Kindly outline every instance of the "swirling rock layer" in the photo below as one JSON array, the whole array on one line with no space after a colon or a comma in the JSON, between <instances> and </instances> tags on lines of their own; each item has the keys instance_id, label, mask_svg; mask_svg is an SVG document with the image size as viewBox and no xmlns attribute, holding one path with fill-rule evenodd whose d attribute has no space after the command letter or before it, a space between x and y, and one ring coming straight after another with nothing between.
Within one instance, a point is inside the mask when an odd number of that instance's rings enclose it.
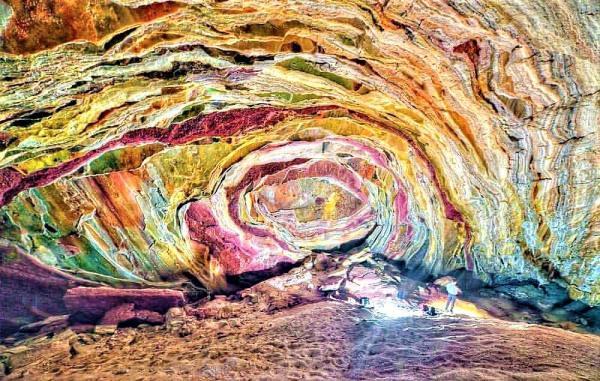
<instances>
[{"instance_id":1,"label":"swirling rock layer","mask_svg":"<svg viewBox=\"0 0 600 381\"><path fill-rule=\"evenodd\" d=\"M467 3L429 1L341 2L207 2L191 0L176 4L140 0L90 1L81 19L72 17L83 5L50 6L51 2L20 1L0 6L3 52L0 62L0 233L3 243L25 252L51 267L111 286L137 285L163 287L187 283L224 291L240 276L264 273L296 262L314 252L364 251L406 264L408 269L435 275L465 268L487 282L509 278L559 282L573 297L594 305L600 303L600 257L598 253L598 112L600 69L594 3L530 1Z\"/></svg>"}]
</instances>

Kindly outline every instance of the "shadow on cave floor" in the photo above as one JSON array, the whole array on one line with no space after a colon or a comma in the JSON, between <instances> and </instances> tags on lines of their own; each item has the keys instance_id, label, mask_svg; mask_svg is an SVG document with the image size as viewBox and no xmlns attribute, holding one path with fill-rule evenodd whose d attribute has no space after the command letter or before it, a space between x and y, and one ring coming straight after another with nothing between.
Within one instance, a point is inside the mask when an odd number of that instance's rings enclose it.
<instances>
[{"instance_id":1,"label":"shadow on cave floor","mask_svg":"<svg viewBox=\"0 0 600 381\"><path fill-rule=\"evenodd\" d=\"M597 309L569 300L564 291L552 285L539 286L529 283L509 283L491 288L482 286L466 274L455 273L466 293L456 305L454 315L425 316L421 311L423 303L442 311L446 296L440 288L427 287L427 282L412 279L398 269L378 261L347 262L349 257L320 254L292 268L280 269L281 275L258 273L237 281L250 285L231 296L222 295L184 306L176 304L160 313L149 299L180 300L172 292L152 290L144 308L134 297L142 295L140 290L130 290L131 294L125 298L124 291L72 288L68 293L85 297L78 306L99 308L115 292L121 304L96 311L101 319L97 323L72 325L68 315L52 316L41 322L26 325L0 348L0 371L10 379L173 379L293 379L388 380L397 379L582 379L599 371L595 361L600 353L600 336L588 334L583 330L593 328ZM367 297L373 304L364 309L356 302ZM573 316L590 320L574 322Z\"/></svg>"},{"instance_id":2,"label":"shadow on cave floor","mask_svg":"<svg viewBox=\"0 0 600 381\"><path fill-rule=\"evenodd\" d=\"M214 317L190 321L185 335L166 327L122 328L111 334L96 334L76 335L67 331L54 338L51 344L14 357L11 372L5 379L54 380L314 380L512 380L564 380L593 379L598 373L597 355L600 351L600 337L537 325L524 324L488 319L477 319L465 316L410 317L387 319L371 314L368 310L334 300L326 300L267 313L246 308L223 318Z\"/></svg>"}]
</instances>

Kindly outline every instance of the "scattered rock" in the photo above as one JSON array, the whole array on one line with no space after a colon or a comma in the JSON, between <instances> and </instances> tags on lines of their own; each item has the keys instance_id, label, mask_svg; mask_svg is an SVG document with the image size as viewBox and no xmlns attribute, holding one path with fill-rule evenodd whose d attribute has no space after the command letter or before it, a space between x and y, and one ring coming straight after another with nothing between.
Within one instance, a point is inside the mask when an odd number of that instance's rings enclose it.
<instances>
[{"instance_id":1,"label":"scattered rock","mask_svg":"<svg viewBox=\"0 0 600 381\"><path fill-rule=\"evenodd\" d=\"M585 318L589 325L594 328L598 330L600 330L600 307L593 307L588 311L583 314L583 318Z\"/></svg>"},{"instance_id":2,"label":"scattered rock","mask_svg":"<svg viewBox=\"0 0 600 381\"><path fill-rule=\"evenodd\" d=\"M306 270L310 270L313 269L314 265L313 261L312 260L308 260L304 262L303 266Z\"/></svg>"},{"instance_id":3,"label":"scattered rock","mask_svg":"<svg viewBox=\"0 0 600 381\"><path fill-rule=\"evenodd\" d=\"M41 321L36 322L20 327L19 331L26 333L37 333L35 332L45 333L54 332L66 328L68 324L69 315L60 315L56 316L51 316Z\"/></svg>"},{"instance_id":4,"label":"scattered rock","mask_svg":"<svg viewBox=\"0 0 600 381\"><path fill-rule=\"evenodd\" d=\"M141 311L145 310L156 312L162 314L172 307L179 307L184 305L186 300L184 296L183 292L177 290L155 289L120 289L104 287L77 287L68 290L64 298L65 304L70 312L78 322L85 323L95 322L103 318L106 313L112 309L121 305L133 303L136 310ZM145 313L147 319L154 319L157 315L152 315Z\"/></svg>"},{"instance_id":5,"label":"scattered rock","mask_svg":"<svg viewBox=\"0 0 600 381\"><path fill-rule=\"evenodd\" d=\"M579 326L575 323L570 321L566 321L559 323L558 326L563 329L573 331L580 331L580 330Z\"/></svg>"},{"instance_id":6,"label":"scattered rock","mask_svg":"<svg viewBox=\"0 0 600 381\"><path fill-rule=\"evenodd\" d=\"M29 354L30 348L23 345L18 346L6 349L3 353L0 354L0 361L3 365L5 373L10 373L13 369L18 367L28 362L27 359Z\"/></svg>"},{"instance_id":7,"label":"scattered rock","mask_svg":"<svg viewBox=\"0 0 600 381\"><path fill-rule=\"evenodd\" d=\"M167 312L165 316L165 327L169 332L176 333L181 337L187 336L191 334L193 330L193 328L185 309L176 307L174 307Z\"/></svg>"},{"instance_id":8,"label":"scattered rock","mask_svg":"<svg viewBox=\"0 0 600 381\"><path fill-rule=\"evenodd\" d=\"M84 348L83 344L75 340L69 343L70 346L69 351L69 352L72 358L84 352Z\"/></svg>"},{"instance_id":9,"label":"scattered rock","mask_svg":"<svg viewBox=\"0 0 600 381\"><path fill-rule=\"evenodd\" d=\"M330 257L325 254L321 253L320 253L318 254L317 254L314 260L314 266L316 270L321 271L325 271L329 269L335 265L331 259Z\"/></svg>"},{"instance_id":10,"label":"scattered rock","mask_svg":"<svg viewBox=\"0 0 600 381\"><path fill-rule=\"evenodd\" d=\"M546 285L538 287L532 284L511 285L511 284L499 286L495 289L499 292L503 293L520 302L534 307L542 311L549 311L555 307L566 303L569 299L568 293L565 289L554 283L550 283Z\"/></svg>"},{"instance_id":11,"label":"scattered rock","mask_svg":"<svg viewBox=\"0 0 600 381\"><path fill-rule=\"evenodd\" d=\"M13 355L21 354L26 352L30 349L26 346L22 345L14 347L10 348L9 348L4 351L4 354L8 354Z\"/></svg>"},{"instance_id":12,"label":"scattered rock","mask_svg":"<svg viewBox=\"0 0 600 381\"><path fill-rule=\"evenodd\" d=\"M70 327L75 333L87 333L94 332L95 325L91 324L76 324Z\"/></svg>"},{"instance_id":13,"label":"scattered rock","mask_svg":"<svg viewBox=\"0 0 600 381\"><path fill-rule=\"evenodd\" d=\"M100 321L100 325L134 326L142 323L146 323L155 325L164 323L164 317L160 314L156 312L147 310L136 310L134 303L126 303L115 307L108 311L106 313Z\"/></svg>"},{"instance_id":14,"label":"scattered rock","mask_svg":"<svg viewBox=\"0 0 600 381\"><path fill-rule=\"evenodd\" d=\"M181 337L189 336L193 331L192 323L186 322L178 329L177 334Z\"/></svg>"},{"instance_id":15,"label":"scattered rock","mask_svg":"<svg viewBox=\"0 0 600 381\"><path fill-rule=\"evenodd\" d=\"M77 336L77 340L83 344L88 345L92 344L97 341L98 335L90 334L80 334L78 335Z\"/></svg>"},{"instance_id":16,"label":"scattered rock","mask_svg":"<svg viewBox=\"0 0 600 381\"><path fill-rule=\"evenodd\" d=\"M342 276L329 276L321 281L319 289L324 292L331 292L336 291L340 288L341 284L346 278Z\"/></svg>"},{"instance_id":17,"label":"scattered rock","mask_svg":"<svg viewBox=\"0 0 600 381\"><path fill-rule=\"evenodd\" d=\"M390 297L395 297L397 293L397 287L386 282L386 279L379 275L376 271L377 270L358 265L352 268L348 274L348 280L346 283L346 287L349 293L356 298L363 297L373 298Z\"/></svg>"},{"instance_id":18,"label":"scattered rock","mask_svg":"<svg viewBox=\"0 0 600 381\"><path fill-rule=\"evenodd\" d=\"M569 312L580 313L590 308L587 304L580 301L574 301L564 306L563 308Z\"/></svg>"},{"instance_id":19,"label":"scattered rock","mask_svg":"<svg viewBox=\"0 0 600 381\"><path fill-rule=\"evenodd\" d=\"M187 315L184 308L175 307L169 309L165 315L165 327L169 330L180 327L184 323L186 315Z\"/></svg>"},{"instance_id":20,"label":"scattered rock","mask_svg":"<svg viewBox=\"0 0 600 381\"><path fill-rule=\"evenodd\" d=\"M323 299L315 286L313 277L311 273L307 272L302 268L299 268L257 284L242 292L243 298L252 302L259 311L270 312L293 306L317 301Z\"/></svg>"},{"instance_id":21,"label":"scattered rock","mask_svg":"<svg viewBox=\"0 0 600 381\"><path fill-rule=\"evenodd\" d=\"M571 318L569 312L564 309L560 308L558 308L543 313L542 316L546 321L553 323L561 323L569 321Z\"/></svg>"},{"instance_id":22,"label":"scattered rock","mask_svg":"<svg viewBox=\"0 0 600 381\"><path fill-rule=\"evenodd\" d=\"M231 302L226 300L225 298L215 298L215 299L205 303L195 308L186 308L187 313L200 319L212 318L221 319L226 319L238 316L243 313L243 309L244 307L242 303Z\"/></svg>"},{"instance_id":23,"label":"scattered rock","mask_svg":"<svg viewBox=\"0 0 600 381\"><path fill-rule=\"evenodd\" d=\"M0 375L6 375L11 373L12 367L10 360L10 355L0 354Z\"/></svg>"},{"instance_id":24,"label":"scattered rock","mask_svg":"<svg viewBox=\"0 0 600 381\"><path fill-rule=\"evenodd\" d=\"M96 334L103 335L113 335L118 327L115 325L99 325L95 327L94 331Z\"/></svg>"},{"instance_id":25,"label":"scattered rock","mask_svg":"<svg viewBox=\"0 0 600 381\"><path fill-rule=\"evenodd\" d=\"M99 325L113 325L118 326L119 324L135 318L135 312L133 303L128 303L126 304L122 304L118 306L107 311L102 318L99 323Z\"/></svg>"}]
</instances>

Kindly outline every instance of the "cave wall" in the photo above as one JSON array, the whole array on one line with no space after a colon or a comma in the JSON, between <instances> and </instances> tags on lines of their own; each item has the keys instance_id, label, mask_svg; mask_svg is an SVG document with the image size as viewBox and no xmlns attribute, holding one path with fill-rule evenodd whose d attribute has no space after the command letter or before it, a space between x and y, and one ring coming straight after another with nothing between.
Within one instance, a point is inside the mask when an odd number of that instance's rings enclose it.
<instances>
[{"instance_id":1,"label":"cave wall","mask_svg":"<svg viewBox=\"0 0 600 381\"><path fill-rule=\"evenodd\" d=\"M120 0L113 3L92 0L87 30L72 20L70 8L48 6L49 2L11 1L0 9L3 47L0 63L0 239L49 266L80 278L115 286L173 287L194 278L211 289L228 289L228 277L294 263L315 251L334 251L357 246L435 275L464 268L488 283L499 277L554 281L567 288L572 298L600 304L600 264L598 232L598 107L600 87L597 6L592 1L507 1L469 2L418 1L348 2L320 1L219 2L187 1L179 4L153 5L151 1ZM55 27L42 30L50 34L42 40L18 30L34 16L48 17L79 32L54 34ZM100 28L102 14L112 21Z\"/></svg>"}]
</instances>

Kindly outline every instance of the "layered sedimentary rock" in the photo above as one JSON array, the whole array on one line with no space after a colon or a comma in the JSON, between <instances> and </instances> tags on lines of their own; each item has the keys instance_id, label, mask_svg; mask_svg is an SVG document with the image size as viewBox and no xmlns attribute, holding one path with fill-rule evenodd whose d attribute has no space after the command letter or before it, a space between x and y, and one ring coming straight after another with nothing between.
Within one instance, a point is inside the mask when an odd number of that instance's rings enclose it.
<instances>
[{"instance_id":1,"label":"layered sedimentary rock","mask_svg":"<svg viewBox=\"0 0 600 381\"><path fill-rule=\"evenodd\" d=\"M49 266L86 280L112 286L187 287L227 290L239 277L282 269L315 252L363 250L435 276L464 268L488 283L500 279L534 279L542 282L555 281L569 290L570 296L596 306L600 301L600 263L598 233L598 104L600 93L597 6L591 2L514 1L510 2L373 1L365 2L302 1L236 2L187 1L177 4L122 0L113 3L92 0L86 29L73 22L68 9L47 6L27 1L14 1L0 7L4 51L0 64L0 234L3 243L22 250ZM30 43L38 31L21 32L34 17L57 20L77 30ZM109 12L111 23L96 21Z\"/></svg>"}]
</instances>

